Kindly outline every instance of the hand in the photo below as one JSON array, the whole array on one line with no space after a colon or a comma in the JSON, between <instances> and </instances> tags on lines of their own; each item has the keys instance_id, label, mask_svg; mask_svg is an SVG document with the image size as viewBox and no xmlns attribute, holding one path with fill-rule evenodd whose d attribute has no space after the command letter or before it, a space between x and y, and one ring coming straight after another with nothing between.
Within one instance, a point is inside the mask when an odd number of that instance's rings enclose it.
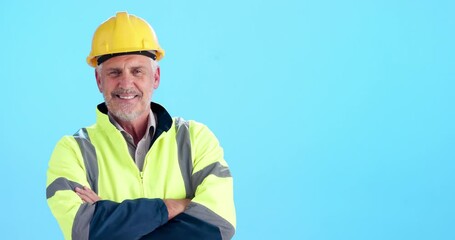
<instances>
[{"instance_id":1,"label":"hand","mask_svg":"<svg viewBox=\"0 0 455 240\"><path fill-rule=\"evenodd\" d=\"M92 204L102 199L94 192L89 188L85 186L82 188L76 187L75 190L76 194L81 198L84 203L90 203Z\"/></svg>"},{"instance_id":2,"label":"hand","mask_svg":"<svg viewBox=\"0 0 455 240\"><path fill-rule=\"evenodd\" d=\"M165 199L163 200L167 208L169 214L168 216L168 220L172 219L173 218L177 215L183 212L191 201L191 199Z\"/></svg>"}]
</instances>

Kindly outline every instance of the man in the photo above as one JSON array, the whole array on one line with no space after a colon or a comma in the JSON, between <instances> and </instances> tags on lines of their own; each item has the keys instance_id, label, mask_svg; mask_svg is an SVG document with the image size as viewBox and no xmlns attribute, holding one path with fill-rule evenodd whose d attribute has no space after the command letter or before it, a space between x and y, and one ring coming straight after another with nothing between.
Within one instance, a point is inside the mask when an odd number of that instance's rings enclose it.
<instances>
[{"instance_id":1,"label":"man","mask_svg":"<svg viewBox=\"0 0 455 240\"><path fill-rule=\"evenodd\" d=\"M97 105L97 119L94 125L81 129L72 136L65 136L57 144L51 157L47 174L47 201L63 232L65 239L229 239L234 235L236 220L233 199L232 177L223 156L223 151L216 138L207 127L199 123L171 117L161 105L150 101L154 90L158 88L160 81L160 69L157 62L164 56L164 50L160 48L153 29L142 19L123 11L100 25L93 36L92 49L87 59L88 64L95 68L96 83L106 102Z\"/></svg>"}]
</instances>

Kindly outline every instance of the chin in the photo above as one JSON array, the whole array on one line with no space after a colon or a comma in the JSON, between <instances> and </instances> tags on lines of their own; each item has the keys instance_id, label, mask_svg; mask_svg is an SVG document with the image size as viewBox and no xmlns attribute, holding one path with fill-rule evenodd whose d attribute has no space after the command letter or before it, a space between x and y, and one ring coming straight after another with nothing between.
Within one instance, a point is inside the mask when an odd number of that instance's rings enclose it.
<instances>
[{"instance_id":1,"label":"chin","mask_svg":"<svg viewBox=\"0 0 455 240\"><path fill-rule=\"evenodd\" d=\"M120 104L114 103L111 101L107 101L107 106L110 113L118 119L122 121L126 121L128 122L136 120L139 117L146 112L147 112L147 108L148 104L147 102L144 107L144 103L124 104Z\"/></svg>"},{"instance_id":2,"label":"chin","mask_svg":"<svg viewBox=\"0 0 455 240\"><path fill-rule=\"evenodd\" d=\"M132 112L128 113L122 112L111 112L113 116L114 116L122 121L126 121L128 122L136 120L141 114L138 112Z\"/></svg>"}]
</instances>

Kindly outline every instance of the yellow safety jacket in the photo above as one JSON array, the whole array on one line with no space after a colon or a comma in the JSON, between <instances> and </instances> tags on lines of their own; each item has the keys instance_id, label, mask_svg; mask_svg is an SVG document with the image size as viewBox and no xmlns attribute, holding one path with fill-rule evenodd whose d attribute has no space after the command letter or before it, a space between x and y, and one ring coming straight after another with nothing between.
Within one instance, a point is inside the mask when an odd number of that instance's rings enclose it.
<instances>
[{"instance_id":1,"label":"yellow safety jacket","mask_svg":"<svg viewBox=\"0 0 455 240\"><path fill-rule=\"evenodd\" d=\"M146 155L142 173L138 168L131 157L125 140L121 133L108 119L106 104L102 103L97 108L97 122L92 126L80 129L75 135L63 137L57 144L51 157L47 173L47 185L46 192L48 204L63 232L65 239L230 239L235 231L236 220L233 196L233 180L223 156L223 151L213 133L203 124L193 121L186 121L180 118L172 119L163 107L155 103L151 103L151 108L157 118L157 125L150 149ZM192 198L189 208L169 222L167 209L162 199L183 199ZM75 187L88 186L98 194L102 200L94 204L84 203L74 191Z\"/></svg>"}]
</instances>

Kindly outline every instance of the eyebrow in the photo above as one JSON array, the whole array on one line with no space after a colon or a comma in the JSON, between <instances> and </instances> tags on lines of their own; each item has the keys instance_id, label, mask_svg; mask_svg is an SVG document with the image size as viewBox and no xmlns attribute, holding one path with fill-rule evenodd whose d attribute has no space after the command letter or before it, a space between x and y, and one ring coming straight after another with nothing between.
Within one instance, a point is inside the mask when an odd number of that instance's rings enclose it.
<instances>
[{"instance_id":1,"label":"eyebrow","mask_svg":"<svg viewBox=\"0 0 455 240\"><path fill-rule=\"evenodd\" d=\"M123 70L119 67L110 67L105 69L107 72L108 70L108 72L113 70L117 71L121 71Z\"/></svg>"},{"instance_id":2,"label":"eyebrow","mask_svg":"<svg viewBox=\"0 0 455 240\"><path fill-rule=\"evenodd\" d=\"M144 66L133 66L131 67L127 69L141 69L146 67Z\"/></svg>"}]
</instances>

